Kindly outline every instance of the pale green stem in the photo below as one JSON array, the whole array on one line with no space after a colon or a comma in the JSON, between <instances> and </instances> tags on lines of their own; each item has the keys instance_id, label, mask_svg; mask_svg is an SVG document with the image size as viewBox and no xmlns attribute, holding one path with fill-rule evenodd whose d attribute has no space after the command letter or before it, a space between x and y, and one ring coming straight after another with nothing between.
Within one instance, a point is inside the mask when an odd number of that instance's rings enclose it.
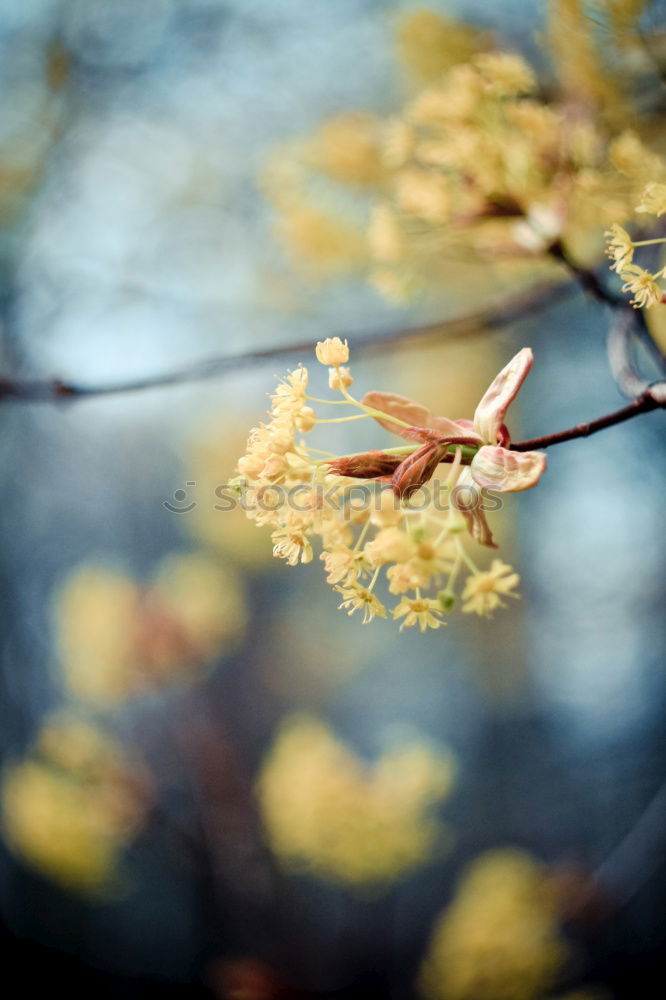
<instances>
[{"instance_id":1,"label":"pale green stem","mask_svg":"<svg viewBox=\"0 0 666 1000\"><path fill-rule=\"evenodd\" d=\"M381 419L386 420L397 425L407 428L414 426L410 424L382 411L369 407L353 397L344 386L340 386L340 390L348 403L364 410L369 415Z\"/></svg>"},{"instance_id":2,"label":"pale green stem","mask_svg":"<svg viewBox=\"0 0 666 1000\"><path fill-rule=\"evenodd\" d=\"M326 456L330 458L336 459L340 457L335 453L333 453L307 445L304 445L305 449L310 452ZM327 463L318 462L315 464L325 464Z\"/></svg>"},{"instance_id":3,"label":"pale green stem","mask_svg":"<svg viewBox=\"0 0 666 1000\"><path fill-rule=\"evenodd\" d=\"M306 399L311 402L328 405L350 405L346 399L338 400L332 400L314 397L306 395Z\"/></svg>"},{"instance_id":4,"label":"pale green stem","mask_svg":"<svg viewBox=\"0 0 666 1000\"><path fill-rule=\"evenodd\" d=\"M460 446L457 446L455 452L455 457L444 484L451 490L455 487L459 477L462 458L462 450Z\"/></svg>"},{"instance_id":5,"label":"pale green stem","mask_svg":"<svg viewBox=\"0 0 666 1000\"><path fill-rule=\"evenodd\" d=\"M477 575L481 572L466 552L459 539L456 539L456 545L460 557L469 568L473 575Z\"/></svg>"},{"instance_id":6,"label":"pale green stem","mask_svg":"<svg viewBox=\"0 0 666 1000\"><path fill-rule=\"evenodd\" d=\"M435 539L434 543L433 543L435 547L439 545L450 530L449 525L445 523L440 532Z\"/></svg>"},{"instance_id":7,"label":"pale green stem","mask_svg":"<svg viewBox=\"0 0 666 1000\"><path fill-rule=\"evenodd\" d=\"M455 561L447 582L445 589L448 592L453 593L453 589L459 572L462 565L462 559L459 552Z\"/></svg>"},{"instance_id":8,"label":"pale green stem","mask_svg":"<svg viewBox=\"0 0 666 1000\"><path fill-rule=\"evenodd\" d=\"M650 240L638 241L632 241L634 247L653 245L661 243L666 243L666 238L655 238Z\"/></svg>"},{"instance_id":9,"label":"pale green stem","mask_svg":"<svg viewBox=\"0 0 666 1000\"><path fill-rule=\"evenodd\" d=\"M365 419L371 415L370 412L337 418L316 418L316 424L325 423L339 423Z\"/></svg>"},{"instance_id":10,"label":"pale green stem","mask_svg":"<svg viewBox=\"0 0 666 1000\"><path fill-rule=\"evenodd\" d=\"M354 546L353 552L358 551L363 542L368 530L370 526L370 520L368 519L361 530Z\"/></svg>"}]
</instances>

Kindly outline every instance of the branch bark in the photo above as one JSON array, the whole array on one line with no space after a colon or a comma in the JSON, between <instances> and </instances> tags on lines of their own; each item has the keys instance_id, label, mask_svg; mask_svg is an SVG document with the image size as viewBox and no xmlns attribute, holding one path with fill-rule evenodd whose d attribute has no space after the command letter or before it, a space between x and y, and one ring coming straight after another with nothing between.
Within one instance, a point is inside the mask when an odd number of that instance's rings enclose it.
<instances>
[{"instance_id":1,"label":"branch bark","mask_svg":"<svg viewBox=\"0 0 666 1000\"><path fill-rule=\"evenodd\" d=\"M660 408L666 407L666 383L659 382L649 387L629 405L591 421L579 424L564 430L548 435L511 444L511 450L522 452L534 450L538 450L571 440L586 437L633 418L638 415Z\"/></svg>"}]
</instances>

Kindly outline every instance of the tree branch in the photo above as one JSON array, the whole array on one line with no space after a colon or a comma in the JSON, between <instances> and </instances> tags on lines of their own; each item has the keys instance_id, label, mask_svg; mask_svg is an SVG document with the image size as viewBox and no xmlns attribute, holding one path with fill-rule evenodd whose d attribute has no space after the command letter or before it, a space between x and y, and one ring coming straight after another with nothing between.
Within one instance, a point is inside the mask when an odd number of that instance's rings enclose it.
<instances>
[{"instance_id":1,"label":"tree branch","mask_svg":"<svg viewBox=\"0 0 666 1000\"><path fill-rule=\"evenodd\" d=\"M666 383L660 382L647 388L640 396L627 406L601 417L586 423L582 423L559 432L520 442L511 444L511 450L522 452L541 449L571 440L586 437L615 425L626 421L640 414L666 407Z\"/></svg>"},{"instance_id":2,"label":"tree branch","mask_svg":"<svg viewBox=\"0 0 666 1000\"><path fill-rule=\"evenodd\" d=\"M593 271L578 264L569 254L562 241L557 239L548 248L549 255L563 264L580 287L602 303L615 307L626 305L626 299L608 290Z\"/></svg>"},{"instance_id":3,"label":"tree branch","mask_svg":"<svg viewBox=\"0 0 666 1000\"><path fill-rule=\"evenodd\" d=\"M269 360L285 357L311 356L314 345L311 337L306 341L253 350L237 355L218 355L168 373L101 385L92 385L58 378L24 379L0 375L0 401L60 403L88 398L117 395L204 381ZM366 353L383 351L387 346L421 338L429 341L439 337L449 341L471 334L498 330L548 307L576 291L575 283L549 283L539 285L474 313L446 320L409 327L362 333L346 332L341 335L351 340L354 351Z\"/></svg>"}]
</instances>

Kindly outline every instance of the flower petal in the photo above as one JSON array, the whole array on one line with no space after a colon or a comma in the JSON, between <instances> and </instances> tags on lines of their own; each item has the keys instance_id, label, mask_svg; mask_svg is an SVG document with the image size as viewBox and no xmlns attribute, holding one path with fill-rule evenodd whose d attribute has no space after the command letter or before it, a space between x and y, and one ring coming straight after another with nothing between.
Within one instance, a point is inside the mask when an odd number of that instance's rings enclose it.
<instances>
[{"instance_id":1,"label":"flower petal","mask_svg":"<svg viewBox=\"0 0 666 1000\"><path fill-rule=\"evenodd\" d=\"M528 489L536 485L546 468L547 456L542 452L516 452L500 447L484 446L475 455L471 464L471 476L478 485L502 492L515 492Z\"/></svg>"},{"instance_id":2,"label":"flower petal","mask_svg":"<svg viewBox=\"0 0 666 1000\"><path fill-rule=\"evenodd\" d=\"M429 427L433 418L430 410L404 396L390 392L370 391L364 395L361 402L365 405L387 414L387 419L376 417L377 422L387 430L413 441L413 436L407 433L407 429L390 420L390 415L406 423L420 427Z\"/></svg>"},{"instance_id":3,"label":"flower petal","mask_svg":"<svg viewBox=\"0 0 666 1000\"><path fill-rule=\"evenodd\" d=\"M505 368L499 373L486 391L476 409L474 417L474 427L478 434L489 444L494 445L498 439L508 407L517 394L533 363L533 355L530 348L525 348L518 352Z\"/></svg>"},{"instance_id":4,"label":"flower petal","mask_svg":"<svg viewBox=\"0 0 666 1000\"><path fill-rule=\"evenodd\" d=\"M472 421L466 420L452 420L448 418L440 416L436 416L431 418L429 426L440 434L442 438L447 438L452 441L464 439L466 443L470 444L475 443L482 444L481 440L474 430Z\"/></svg>"}]
</instances>

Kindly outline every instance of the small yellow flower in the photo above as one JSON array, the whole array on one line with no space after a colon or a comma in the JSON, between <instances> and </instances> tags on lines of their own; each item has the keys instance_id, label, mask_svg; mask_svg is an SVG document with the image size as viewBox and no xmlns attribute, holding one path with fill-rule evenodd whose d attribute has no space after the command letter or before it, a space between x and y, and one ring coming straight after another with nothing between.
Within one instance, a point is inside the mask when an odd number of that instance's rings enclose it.
<instances>
[{"instance_id":1,"label":"small yellow flower","mask_svg":"<svg viewBox=\"0 0 666 1000\"><path fill-rule=\"evenodd\" d=\"M386 563L399 563L408 561L415 553L416 548L414 543L408 535L397 527L388 527L379 531L373 540L365 545L365 553L372 566L380 566Z\"/></svg>"},{"instance_id":2,"label":"small yellow flower","mask_svg":"<svg viewBox=\"0 0 666 1000\"><path fill-rule=\"evenodd\" d=\"M271 398L273 415L278 415L284 413L291 415L301 410L305 402L305 396L308 383L308 372L306 368L301 366L281 380Z\"/></svg>"},{"instance_id":3,"label":"small yellow flower","mask_svg":"<svg viewBox=\"0 0 666 1000\"><path fill-rule=\"evenodd\" d=\"M292 450L294 443L294 438L291 425L277 421L273 423L268 432L268 441L272 452L276 454L283 455Z\"/></svg>"},{"instance_id":4,"label":"small yellow flower","mask_svg":"<svg viewBox=\"0 0 666 1000\"><path fill-rule=\"evenodd\" d=\"M313 429L316 424L316 417L313 409L309 406L304 406L299 412L295 420L297 429L303 433L306 433Z\"/></svg>"},{"instance_id":5,"label":"small yellow flower","mask_svg":"<svg viewBox=\"0 0 666 1000\"><path fill-rule=\"evenodd\" d=\"M346 612L351 615L357 610L363 610L362 624L367 624L376 616L386 618L386 609L374 594L367 588L358 583L352 583L347 586L339 586L335 588L344 598L338 608L343 609L350 609Z\"/></svg>"},{"instance_id":6,"label":"small yellow flower","mask_svg":"<svg viewBox=\"0 0 666 1000\"><path fill-rule=\"evenodd\" d=\"M248 454L243 456L238 460L237 469L240 475L253 479L259 478L264 466L264 458L257 454Z\"/></svg>"},{"instance_id":7,"label":"small yellow flower","mask_svg":"<svg viewBox=\"0 0 666 1000\"><path fill-rule=\"evenodd\" d=\"M288 462L284 455L275 453L269 456L262 468L261 475L262 478L270 481L279 480L284 474L288 467Z\"/></svg>"},{"instance_id":8,"label":"small yellow flower","mask_svg":"<svg viewBox=\"0 0 666 1000\"><path fill-rule=\"evenodd\" d=\"M393 594L401 594L411 589L427 585L427 580L418 572L418 568L414 564L414 560L403 563L397 563L389 567L386 571L386 576L389 583L389 591Z\"/></svg>"},{"instance_id":9,"label":"small yellow flower","mask_svg":"<svg viewBox=\"0 0 666 1000\"><path fill-rule=\"evenodd\" d=\"M354 552L350 548L346 547L333 551L325 551L321 553L320 558L324 563L325 569L327 573L327 583L333 585L339 583L343 580L348 580L352 579L357 575L359 567L359 563Z\"/></svg>"},{"instance_id":10,"label":"small yellow flower","mask_svg":"<svg viewBox=\"0 0 666 1000\"><path fill-rule=\"evenodd\" d=\"M608 231L604 234L608 244L606 252L607 256L612 259L611 270L615 270L619 273L623 271L633 260L634 248L634 243L630 236L623 227L617 224L613 224Z\"/></svg>"},{"instance_id":11,"label":"small yellow flower","mask_svg":"<svg viewBox=\"0 0 666 1000\"><path fill-rule=\"evenodd\" d=\"M313 552L311 544L304 531L293 526L285 526L277 529L271 535L273 543L273 555L278 558L283 558L291 567L300 563L309 563L313 557Z\"/></svg>"},{"instance_id":12,"label":"small yellow flower","mask_svg":"<svg viewBox=\"0 0 666 1000\"><path fill-rule=\"evenodd\" d=\"M641 202L636 208L637 212L647 213L659 216L666 214L666 184L653 182L647 185L642 196Z\"/></svg>"},{"instance_id":13,"label":"small yellow flower","mask_svg":"<svg viewBox=\"0 0 666 1000\"><path fill-rule=\"evenodd\" d=\"M349 350L347 341L343 341L338 337L333 337L317 343L315 351L317 360L322 364L328 366L336 366L344 363L349 360Z\"/></svg>"},{"instance_id":14,"label":"small yellow flower","mask_svg":"<svg viewBox=\"0 0 666 1000\"><path fill-rule=\"evenodd\" d=\"M462 594L463 608L464 612L488 616L498 607L506 606L500 597L505 596L518 597L512 591L518 585L520 578L518 574L513 572L510 566L497 559L492 562L490 571L479 572L469 577Z\"/></svg>"},{"instance_id":15,"label":"small yellow flower","mask_svg":"<svg viewBox=\"0 0 666 1000\"><path fill-rule=\"evenodd\" d=\"M400 632L406 627L411 627L418 624L421 632L425 632L428 627L435 629L446 623L441 621L440 617L442 609L438 601L433 599L417 598L408 598L404 597L393 611L393 619L405 618L400 627Z\"/></svg>"},{"instance_id":16,"label":"small yellow flower","mask_svg":"<svg viewBox=\"0 0 666 1000\"><path fill-rule=\"evenodd\" d=\"M629 264L621 271L620 275L625 282L622 288L622 292L633 292L631 303L636 308L645 308L659 304L662 299L662 291L656 280L663 272L651 273L637 265Z\"/></svg>"}]
</instances>

